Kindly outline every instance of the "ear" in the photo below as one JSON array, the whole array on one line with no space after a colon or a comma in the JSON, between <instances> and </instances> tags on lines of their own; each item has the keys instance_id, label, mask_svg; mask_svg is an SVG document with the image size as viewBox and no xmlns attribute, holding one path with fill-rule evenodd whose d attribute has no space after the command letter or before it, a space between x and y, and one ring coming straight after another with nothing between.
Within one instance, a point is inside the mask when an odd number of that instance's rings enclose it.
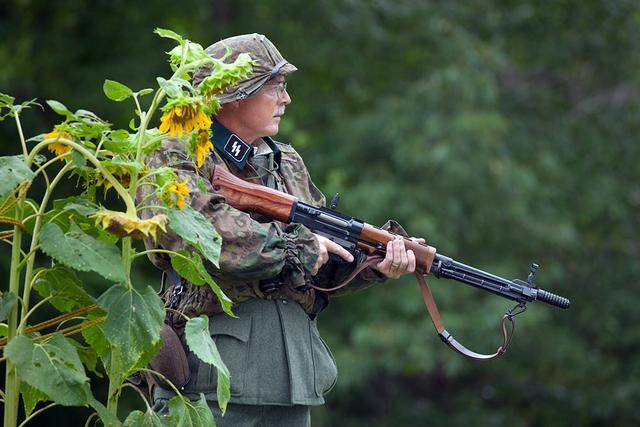
<instances>
[{"instance_id":1,"label":"ear","mask_svg":"<svg viewBox=\"0 0 640 427\"><path fill-rule=\"evenodd\" d=\"M225 103L221 105L220 109L216 112L215 117L219 118L227 116L234 113L238 108L238 101L233 101L231 102Z\"/></svg>"}]
</instances>

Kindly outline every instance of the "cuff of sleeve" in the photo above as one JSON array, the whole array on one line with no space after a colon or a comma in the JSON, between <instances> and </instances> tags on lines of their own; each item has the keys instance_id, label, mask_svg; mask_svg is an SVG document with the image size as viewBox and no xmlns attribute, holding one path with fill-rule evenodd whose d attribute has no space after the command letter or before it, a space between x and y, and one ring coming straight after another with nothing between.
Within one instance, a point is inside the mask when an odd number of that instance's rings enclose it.
<instances>
[{"instance_id":1,"label":"cuff of sleeve","mask_svg":"<svg viewBox=\"0 0 640 427\"><path fill-rule=\"evenodd\" d=\"M295 288L305 286L311 277L311 272L316 262L319 255L319 244L314 234L309 230L300 224L294 224L287 227L285 231L285 264L283 268L283 274L285 281Z\"/></svg>"}]
</instances>

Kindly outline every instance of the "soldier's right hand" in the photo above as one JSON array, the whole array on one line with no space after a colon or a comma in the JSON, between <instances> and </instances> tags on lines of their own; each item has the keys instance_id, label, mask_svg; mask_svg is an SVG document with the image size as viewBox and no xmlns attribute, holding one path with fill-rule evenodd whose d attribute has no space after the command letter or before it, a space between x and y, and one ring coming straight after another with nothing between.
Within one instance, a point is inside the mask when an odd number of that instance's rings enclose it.
<instances>
[{"instance_id":1,"label":"soldier's right hand","mask_svg":"<svg viewBox=\"0 0 640 427\"><path fill-rule=\"evenodd\" d=\"M339 256L343 259L348 262L352 262L354 259L352 254L342 247L321 235L315 234L319 244L319 255L311 273L315 276L323 265L328 262L330 253L333 253Z\"/></svg>"}]
</instances>

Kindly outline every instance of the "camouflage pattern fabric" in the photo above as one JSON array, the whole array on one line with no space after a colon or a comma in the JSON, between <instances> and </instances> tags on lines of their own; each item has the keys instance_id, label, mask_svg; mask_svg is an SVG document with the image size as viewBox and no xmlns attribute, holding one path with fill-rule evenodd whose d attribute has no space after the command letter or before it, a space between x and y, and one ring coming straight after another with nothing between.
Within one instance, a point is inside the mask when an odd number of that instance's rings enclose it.
<instances>
[{"instance_id":1,"label":"camouflage pattern fabric","mask_svg":"<svg viewBox=\"0 0 640 427\"><path fill-rule=\"evenodd\" d=\"M208 47L204 51L216 59L221 59L227 52L227 48L231 48L231 54L225 58L224 63L233 63L240 53L249 53L254 62L252 73L246 78L217 96L221 104L244 99L256 93L269 80L277 75L287 75L297 70L295 66L285 60L273 43L265 35L254 33L231 37L220 41ZM211 74L212 64L197 69L191 82L196 86L206 77Z\"/></svg>"},{"instance_id":2,"label":"camouflage pattern fabric","mask_svg":"<svg viewBox=\"0 0 640 427\"><path fill-rule=\"evenodd\" d=\"M318 244L312 232L300 224L285 224L246 214L225 203L224 198L215 192L210 183L214 167L223 167L235 175L247 181L261 184L260 176L249 163L242 171L227 162L214 151L199 170L176 140L166 139L150 162L152 167L169 166L174 169L180 182L187 180L190 193L190 205L209 219L222 238L222 248L218 269L210 263L205 263L207 270L227 295L236 303L255 298L270 299L288 299L298 302L307 313L312 313L316 300L316 291L306 285L312 282L321 286L329 287L349 274L362 257L351 264L330 262L321 269L316 278L309 275L318 257ZM282 191L296 196L305 203L317 206L325 206L325 197L312 182L302 159L290 145L275 142L281 153L280 172ZM177 309L188 316L210 315L222 312L217 299L209 287L192 285L183 279L184 290ZM191 249L174 233L170 231L159 238L155 243L149 238L145 242L148 249L159 247L170 250ZM375 282L384 280L384 276L367 268L349 287L351 291L368 286ZM279 275L282 279L282 285L274 292L266 294L260 290L259 281ZM168 255L155 253L149 256L154 265L163 270L171 269ZM144 209L140 215L148 218L155 213L153 209ZM142 187L138 195L138 201L151 189ZM164 296L167 302L172 289L168 288ZM152 198L145 202L151 205L158 203Z\"/></svg>"}]
</instances>

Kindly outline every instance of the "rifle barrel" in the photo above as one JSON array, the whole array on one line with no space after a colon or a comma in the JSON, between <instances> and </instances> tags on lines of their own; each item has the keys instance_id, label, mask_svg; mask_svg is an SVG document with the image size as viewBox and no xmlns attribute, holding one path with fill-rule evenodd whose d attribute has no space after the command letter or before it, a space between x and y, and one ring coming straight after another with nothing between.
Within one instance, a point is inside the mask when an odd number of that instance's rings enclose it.
<instances>
[{"instance_id":1,"label":"rifle barrel","mask_svg":"<svg viewBox=\"0 0 640 427\"><path fill-rule=\"evenodd\" d=\"M436 254L430 273L433 273L436 277L452 279L487 291L518 302L539 301L564 309L570 307L570 300L564 297L560 296L539 288L533 284L517 279L513 280L509 280L462 263L440 254Z\"/></svg>"}]
</instances>

